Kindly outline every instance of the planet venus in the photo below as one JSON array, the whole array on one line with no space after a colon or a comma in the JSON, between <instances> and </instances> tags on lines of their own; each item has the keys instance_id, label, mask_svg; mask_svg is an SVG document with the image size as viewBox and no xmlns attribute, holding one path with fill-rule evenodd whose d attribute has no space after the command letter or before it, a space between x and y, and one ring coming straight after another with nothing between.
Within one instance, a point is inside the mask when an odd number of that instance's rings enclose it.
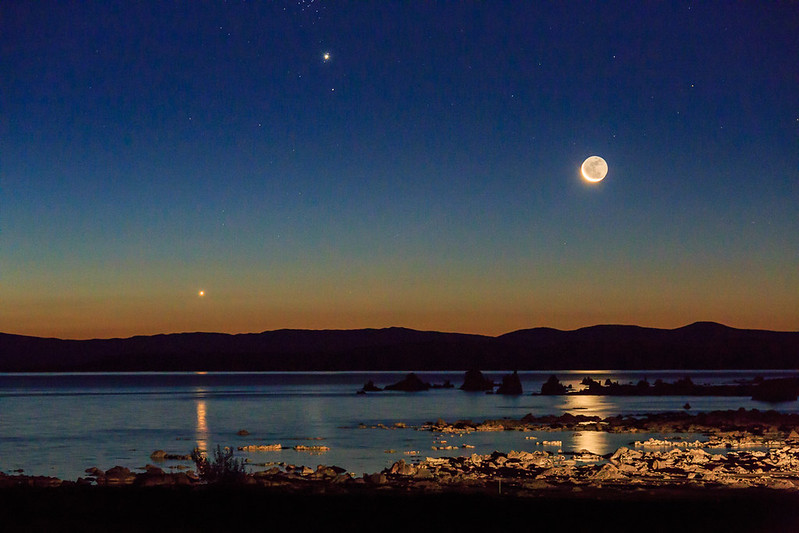
<instances>
[{"instance_id":1,"label":"planet venus","mask_svg":"<svg viewBox=\"0 0 799 533\"><path fill-rule=\"evenodd\" d=\"M608 166L606 161L602 157L596 156L589 156L582 164L581 169L581 173L584 179L590 182L599 182L605 178L608 172Z\"/></svg>"}]
</instances>

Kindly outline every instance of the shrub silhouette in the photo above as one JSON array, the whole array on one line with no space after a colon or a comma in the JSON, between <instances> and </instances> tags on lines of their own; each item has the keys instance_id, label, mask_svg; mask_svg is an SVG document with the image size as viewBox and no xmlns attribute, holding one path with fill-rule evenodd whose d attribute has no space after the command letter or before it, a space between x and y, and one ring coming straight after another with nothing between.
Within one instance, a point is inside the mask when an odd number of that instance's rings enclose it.
<instances>
[{"instance_id":1,"label":"shrub silhouette","mask_svg":"<svg viewBox=\"0 0 799 533\"><path fill-rule=\"evenodd\" d=\"M191 457L195 464L200 479L208 483L235 483L243 481L246 477L244 461L233 458L233 450L228 447L221 448L218 444L213 453L213 461L209 460L207 454L196 448L192 451Z\"/></svg>"}]
</instances>

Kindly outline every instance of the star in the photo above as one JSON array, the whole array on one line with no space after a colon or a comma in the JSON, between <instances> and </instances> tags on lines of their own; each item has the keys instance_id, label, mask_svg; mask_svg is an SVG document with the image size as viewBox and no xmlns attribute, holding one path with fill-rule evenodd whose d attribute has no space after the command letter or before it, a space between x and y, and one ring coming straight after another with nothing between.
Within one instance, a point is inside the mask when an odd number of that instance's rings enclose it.
<instances>
[{"instance_id":1,"label":"star","mask_svg":"<svg viewBox=\"0 0 799 533\"><path fill-rule=\"evenodd\" d=\"M205 295L205 291L203 290L199 290L198 295L200 297L204 297Z\"/></svg>"},{"instance_id":2,"label":"star","mask_svg":"<svg viewBox=\"0 0 799 533\"><path fill-rule=\"evenodd\" d=\"M331 57L331 56L330 52L324 52L322 58L323 58L323 62L327 62L330 61Z\"/></svg>"}]
</instances>

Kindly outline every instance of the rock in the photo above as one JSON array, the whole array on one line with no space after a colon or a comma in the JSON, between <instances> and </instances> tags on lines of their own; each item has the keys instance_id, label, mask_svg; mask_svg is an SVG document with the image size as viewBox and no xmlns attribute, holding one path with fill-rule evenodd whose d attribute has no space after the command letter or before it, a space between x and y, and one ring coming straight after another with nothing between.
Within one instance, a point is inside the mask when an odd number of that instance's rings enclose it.
<instances>
[{"instance_id":1,"label":"rock","mask_svg":"<svg viewBox=\"0 0 799 533\"><path fill-rule=\"evenodd\" d=\"M384 390L376 386L372 380L369 380L363 387L361 390L364 392L376 392Z\"/></svg>"},{"instance_id":2,"label":"rock","mask_svg":"<svg viewBox=\"0 0 799 533\"><path fill-rule=\"evenodd\" d=\"M787 480L769 480L765 483L768 488L782 490L792 490L795 488L794 484Z\"/></svg>"},{"instance_id":3,"label":"rock","mask_svg":"<svg viewBox=\"0 0 799 533\"><path fill-rule=\"evenodd\" d=\"M145 466L145 470L147 474L164 474L164 471L160 468L156 466L149 464Z\"/></svg>"},{"instance_id":4,"label":"rock","mask_svg":"<svg viewBox=\"0 0 799 533\"><path fill-rule=\"evenodd\" d=\"M333 467L328 467L324 465L318 465L316 471L312 473L309 477L317 479L332 479L338 476L341 472L337 472Z\"/></svg>"},{"instance_id":5,"label":"rock","mask_svg":"<svg viewBox=\"0 0 799 533\"><path fill-rule=\"evenodd\" d=\"M402 381L389 385L384 388L387 390L395 390L412 392L417 391L425 391L431 388L429 383L422 382L415 373L409 373Z\"/></svg>"},{"instance_id":6,"label":"rock","mask_svg":"<svg viewBox=\"0 0 799 533\"><path fill-rule=\"evenodd\" d=\"M461 390L470 391L482 391L493 390L494 384L491 380L485 378L481 371L474 369L466 372L463 383L460 388Z\"/></svg>"},{"instance_id":7,"label":"rock","mask_svg":"<svg viewBox=\"0 0 799 533\"><path fill-rule=\"evenodd\" d=\"M191 460L191 456L187 454L186 455L180 454L170 454L162 450L157 450L151 453L150 458L155 461L174 460L184 460L186 461Z\"/></svg>"},{"instance_id":8,"label":"rock","mask_svg":"<svg viewBox=\"0 0 799 533\"><path fill-rule=\"evenodd\" d=\"M379 485L384 485L388 483L388 477L383 473L376 473L374 474L366 474L362 477L367 483Z\"/></svg>"},{"instance_id":9,"label":"rock","mask_svg":"<svg viewBox=\"0 0 799 533\"><path fill-rule=\"evenodd\" d=\"M558 379L555 375L551 375L547 381L547 382L542 385L541 392L542 395L566 395L567 389Z\"/></svg>"},{"instance_id":10,"label":"rock","mask_svg":"<svg viewBox=\"0 0 799 533\"><path fill-rule=\"evenodd\" d=\"M624 456L630 452L629 448L624 447L620 447L615 451L609 459L611 463L619 462L623 460Z\"/></svg>"},{"instance_id":11,"label":"rock","mask_svg":"<svg viewBox=\"0 0 799 533\"><path fill-rule=\"evenodd\" d=\"M526 489L531 490L538 490L547 489L553 487L553 485L551 485L542 479L536 479L534 480L525 482L522 486Z\"/></svg>"},{"instance_id":12,"label":"rock","mask_svg":"<svg viewBox=\"0 0 799 533\"><path fill-rule=\"evenodd\" d=\"M497 394L510 395L521 395L523 392L521 382L516 370L511 374L503 377L502 383L497 390Z\"/></svg>"},{"instance_id":13,"label":"rock","mask_svg":"<svg viewBox=\"0 0 799 533\"><path fill-rule=\"evenodd\" d=\"M250 435L250 433L249 431L245 429L242 429L237 432L238 437L239 436L246 436Z\"/></svg>"},{"instance_id":14,"label":"rock","mask_svg":"<svg viewBox=\"0 0 799 533\"><path fill-rule=\"evenodd\" d=\"M593 474L592 478L596 480L620 480L627 479L627 476L621 472L612 464L609 463L604 465L594 474Z\"/></svg>"},{"instance_id":15,"label":"rock","mask_svg":"<svg viewBox=\"0 0 799 533\"><path fill-rule=\"evenodd\" d=\"M115 466L105 472L105 476L103 482L106 485L131 485L135 480L137 476L128 469L128 468L120 466ZM98 478L98 485L100 482L100 478Z\"/></svg>"},{"instance_id":16,"label":"rock","mask_svg":"<svg viewBox=\"0 0 799 533\"><path fill-rule=\"evenodd\" d=\"M629 474L634 475L639 472L640 468L636 465L623 463L616 468L614 465L609 465L617 469L618 473L625 474Z\"/></svg>"},{"instance_id":17,"label":"rock","mask_svg":"<svg viewBox=\"0 0 799 533\"><path fill-rule=\"evenodd\" d=\"M401 459L392 465L389 470L389 473L401 475L406 476L410 476L415 474L417 469L412 465L407 463Z\"/></svg>"},{"instance_id":18,"label":"rock","mask_svg":"<svg viewBox=\"0 0 799 533\"><path fill-rule=\"evenodd\" d=\"M317 445L310 446L304 445L296 445L292 448L297 451L301 451L308 452L313 454L317 454L326 452L330 450L329 446Z\"/></svg>"},{"instance_id":19,"label":"rock","mask_svg":"<svg viewBox=\"0 0 799 533\"><path fill-rule=\"evenodd\" d=\"M62 483L62 480L54 477L40 476L34 476L32 479L32 483L34 487L39 488L59 487Z\"/></svg>"},{"instance_id":20,"label":"rock","mask_svg":"<svg viewBox=\"0 0 799 533\"><path fill-rule=\"evenodd\" d=\"M433 473L426 467L422 467L417 469L413 475L414 479L433 479L434 477Z\"/></svg>"},{"instance_id":21,"label":"rock","mask_svg":"<svg viewBox=\"0 0 799 533\"><path fill-rule=\"evenodd\" d=\"M147 473L136 476L134 483L137 486L147 487L158 486L162 486L174 484L174 479L169 475L163 473L147 472Z\"/></svg>"},{"instance_id":22,"label":"rock","mask_svg":"<svg viewBox=\"0 0 799 533\"><path fill-rule=\"evenodd\" d=\"M755 387L752 393L752 399L758 401L762 401L774 403L792 401L796 401L799 396L799 378L783 378L779 379L765 380Z\"/></svg>"},{"instance_id":23,"label":"rock","mask_svg":"<svg viewBox=\"0 0 799 533\"><path fill-rule=\"evenodd\" d=\"M85 470L85 473L89 474L89 476L94 477L103 476L105 475L103 471L96 467L90 467Z\"/></svg>"},{"instance_id":24,"label":"rock","mask_svg":"<svg viewBox=\"0 0 799 533\"><path fill-rule=\"evenodd\" d=\"M173 480L174 478L175 485L191 485L194 481L187 473L181 472L180 473L172 474ZM252 479L249 477L248 475L248 479Z\"/></svg>"},{"instance_id":25,"label":"rock","mask_svg":"<svg viewBox=\"0 0 799 533\"><path fill-rule=\"evenodd\" d=\"M281 444L277 443L278 444L262 445L253 445L243 446L237 447L238 451L244 451L248 452L259 451L279 451L283 449Z\"/></svg>"},{"instance_id":26,"label":"rock","mask_svg":"<svg viewBox=\"0 0 799 533\"><path fill-rule=\"evenodd\" d=\"M700 463L704 464L710 461L710 454L705 451L701 449L693 449L685 453L692 463Z\"/></svg>"},{"instance_id":27,"label":"rock","mask_svg":"<svg viewBox=\"0 0 799 533\"><path fill-rule=\"evenodd\" d=\"M518 451L512 450L508 452L507 457L508 460L514 460L527 461L531 458L533 454L529 452L523 451Z\"/></svg>"}]
</instances>

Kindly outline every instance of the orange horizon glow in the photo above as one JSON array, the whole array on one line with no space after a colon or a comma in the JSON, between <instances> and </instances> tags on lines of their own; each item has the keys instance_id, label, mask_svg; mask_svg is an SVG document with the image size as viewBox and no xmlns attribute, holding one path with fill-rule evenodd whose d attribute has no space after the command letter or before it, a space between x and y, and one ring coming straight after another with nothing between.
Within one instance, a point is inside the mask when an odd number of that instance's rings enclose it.
<instances>
[{"instance_id":1,"label":"orange horizon glow","mask_svg":"<svg viewBox=\"0 0 799 533\"><path fill-rule=\"evenodd\" d=\"M799 331L799 308L795 304L795 296L779 279L759 284L743 284L739 278L721 275L701 283L679 278L660 280L622 270L611 274L597 274L566 272L572 278L568 284L542 274L536 279L483 279L473 276L451 274L451 278L390 283L369 278L322 280L298 278L279 285L265 285L257 290L246 290L232 283L214 285L212 299L208 295L211 288L175 288L167 284L119 293L97 289L67 293L33 292L22 287L3 291L0 310L0 333L69 339L114 338L186 332L253 333L283 329L353 329L399 327L421 330L496 336L522 329L541 327L569 330L604 324L623 324L672 330L699 321L713 321L733 328L784 331Z\"/></svg>"},{"instance_id":2,"label":"orange horizon glow","mask_svg":"<svg viewBox=\"0 0 799 533\"><path fill-rule=\"evenodd\" d=\"M715 322L735 329L763 330L793 332L799 330L790 320L776 321L736 319L732 317L713 317L699 316L686 319L675 317L666 317L662 319L636 320L634 316L599 317L595 320L586 320L562 318L558 320L532 316L528 321L523 318L490 320L482 317L458 317L451 320L398 319L393 320L364 317L363 321L330 318L305 320L300 317L275 318L265 318L262 322L252 318L242 320L241 324L236 324L231 320L200 320L193 324L189 321L166 320L160 325L152 323L137 325L132 322L100 325L89 320L70 324L62 323L58 326L33 326L1 329L0 333L74 340L124 338L164 334L204 332L231 334L258 333L283 329L316 330L346 330L400 327L422 331L433 331L491 336L497 336L518 330L542 327L568 331L599 325L628 325L660 329L674 329L698 322Z\"/></svg>"}]
</instances>

